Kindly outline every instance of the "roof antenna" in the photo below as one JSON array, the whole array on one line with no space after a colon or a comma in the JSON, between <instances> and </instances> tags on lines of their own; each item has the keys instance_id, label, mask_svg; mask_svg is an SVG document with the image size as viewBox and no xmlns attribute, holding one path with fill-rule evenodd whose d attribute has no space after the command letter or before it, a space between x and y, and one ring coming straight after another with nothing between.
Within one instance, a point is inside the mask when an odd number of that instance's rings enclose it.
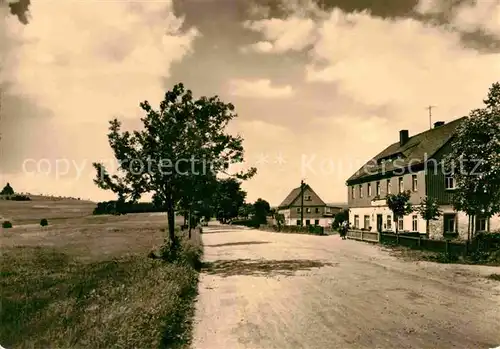
<instances>
[{"instance_id":1,"label":"roof antenna","mask_svg":"<svg viewBox=\"0 0 500 349\"><path fill-rule=\"evenodd\" d=\"M429 128L432 129L432 109L436 107L436 106L429 105L429 106L425 108L428 109L429 113Z\"/></svg>"}]
</instances>

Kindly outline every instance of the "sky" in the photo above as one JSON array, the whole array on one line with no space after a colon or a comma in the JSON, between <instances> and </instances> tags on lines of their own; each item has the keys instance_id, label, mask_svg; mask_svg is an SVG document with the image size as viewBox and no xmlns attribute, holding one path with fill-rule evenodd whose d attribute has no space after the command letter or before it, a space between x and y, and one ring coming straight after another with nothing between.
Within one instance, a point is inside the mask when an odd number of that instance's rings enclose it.
<instances>
[{"instance_id":1,"label":"sky","mask_svg":"<svg viewBox=\"0 0 500 349\"><path fill-rule=\"evenodd\" d=\"M60 0L32 0L28 25L22 25L0 1L0 134L0 183L10 182L16 191L79 197L96 201L115 199L115 194L98 189L93 183L94 173L91 162L102 161L113 171L113 156L107 140L108 121L117 116L126 129L141 129L139 102L146 100L157 105L165 92L180 81L197 96L217 96L235 105L238 116L229 127L229 131L244 138L245 166L257 166L258 175L243 184L249 202L261 197L277 206L303 179L327 202L347 201L346 179L364 163L399 138L399 130L408 128L410 136L429 129L428 105L432 105L432 121L451 121L481 106L490 86L500 78L500 0L479 1L409 0L326 0L315 2L311 0L184 0L180 1Z\"/></svg>"}]
</instances>

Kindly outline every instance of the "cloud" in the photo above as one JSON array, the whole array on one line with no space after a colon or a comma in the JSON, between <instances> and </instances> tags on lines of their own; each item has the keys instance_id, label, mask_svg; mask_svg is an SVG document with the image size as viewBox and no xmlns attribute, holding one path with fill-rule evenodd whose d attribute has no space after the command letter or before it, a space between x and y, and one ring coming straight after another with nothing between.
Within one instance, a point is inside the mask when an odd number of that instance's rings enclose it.
<instances>
[{"instance_id":1,"label":"cloud","mask_svg":"<svg viewBox=\"0 0 500 349\"><path fill-rule=\"evenodd\" d=\"M260 41L258 42L247 46L241 47L241 52L245 53L252 52L259 52L268 53L273 51L274 47L274 46L271 42L267 41Z\"/></svg>"},{"instance_id":2,"label":"cloud","mask_svg":"<svg viewBox=\"0 0 500 349\"><path fill-rule=\"evenodd\" d=\"M183 27L183 18L176 17L171 1L151 2L99 1L34 1L30 7L30 20L28 25L22 25L15 16L8 15L5 8L1 8L0 51L2 63L0 78L2 90L1 126L4 137L1 144L0 159L0 171L14 176L18 182L30 187L44 186L45 190L61 193L61 180L52 180L51 185L37 177L23 178L21 172L21 164L26 158L45 159L52 162L61 158L78 161L85 159L88 163L111 155L106 135L108 126L107 121L115 117L137 120L142 113L138 104L147 99L154 105L163 97L166 79L170 77L172 65L192 52L192 43L200 35L196 29ZM75 187L93 188L92 179L85 177Z\"/></svg>"},{"instance_id":3,"label":"cloud","mask_svg":"<svg viewBox=\"0 0 500 349\"><path fill-rule=\"evenodd\" d=\"M487 34L492 35L500 39L500 1L496 0L497 1L478 1L473 4L464 3L457 8L453 21L456 27L469 32L473 32L478 30L483 31Z\"/></svg>"},{"instance_id":4,"label":"cloud","mask_svg":"<svg viewBox=\"0 0 500 349\"><path fill-rule=\"evenodd\" d=\"M486 34L493 36L500 39L500 0L482 1L475 0L471 1L464 1L451 9L449 2L442 0L421 0L415 9L418 13L426 15L437 15L445 12L448 16L449 25L453 28L465 32L472 33L477 31L481 31Z\"/></svg>"},{"instance_id":5,"label":"cloud","mask_svg":"<svg viewBox=\"0 0 500 349\"><path fill-rule=\"evenodd\" d=\"M278 19L274 18L254 21L247 21L243 24L245 28L262 33L266 40L249 46L248 49L260 52L266 52L281 53L289 51L300 51L307 47L315 41L313 35L315 27L314 21L310 18L303 18L294 16L286 20Z\"/></svg>"},{"instance_id":6,"label":"cloud","mask_svg":"<svg viewBox=\"0 0 500 349\"><path fill-rule=\"evenodd\" d=\"M300 48L308 50L309 61L304 67L306 81L313 83L333 83L342 94L359 102L376 106L388 106L403 108L421 108L430 103L438 103L451 110L470 105L481 100L487 88L500 73L500 54L481 54L474 49L465 47L461 41L460 34L445 27L433 26L414 19L386 19L371 16L368 11L347 13L336 8L324 14L323 19L315 22L315 26L297 25L297 19L294 15L284 19L264 19L244 25L249 29L261 32L263 37L273 44L285 41L286 45L281 46L283 50L293 51ZM284 28L295 28L293 37L276 29L278 20ZM304 43L311 43L310 49Z\"/></svg>"},{"instance_id":7,"label":"cloud","mask_svg":"<svg viewBox=\"0 0 500 349\"><path fill-rule=\"evenodd\" d=\"M32 96L41 106L51 110L55 117L67 120L103 120L118 115L134 117L139 103L146 98L156 99L163 97L163 79L169 76L171 64L182 59L189 52L191 43L197 34L195 28L185 32L181 32L182 20L174 16L171 2L134 2L100 1L82 2L78 1L58 2L43 1L33 3L30 10L32 19L30 25L22 26L12 17L7 26L10 34L23 42L16 50L10 50L7 57L6 80L12 83L11 92ZM54 17L55 12L66 15Z\"/></svg>"},{"instance_id":8,"label":"cloud","mask_svg":"<svg viewBox=\"0 0 500 349\"><path fill-rule=\"evenodd\" d=\"M436 14L444 12L445 8L445 4L444 1L434 0L421 0L415 5L414 9L417 13L424 14Z\"/></svg>"},{"instance_id":9,"label":"cloud","mask_svg":"<svg viewBox=\"0 0 500 349\"><path fill-rule=\"evenodd\" d=\"M287 98L293 95L294 91L290 85L280 86L272 86L270 79L259 79L251 81L246 80L242 79L234 79L229 82L229 89L230 94L234 96L254 98L279 99L283 98Z\"/></svg>"}]
</instances>

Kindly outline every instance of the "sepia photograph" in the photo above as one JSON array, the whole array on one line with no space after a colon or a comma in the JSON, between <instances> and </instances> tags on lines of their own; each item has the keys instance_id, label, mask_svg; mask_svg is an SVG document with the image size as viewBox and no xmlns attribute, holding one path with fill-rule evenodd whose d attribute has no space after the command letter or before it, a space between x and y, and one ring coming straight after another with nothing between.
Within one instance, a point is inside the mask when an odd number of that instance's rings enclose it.
<instances>
[{"instance_id":1,"label":"sepia photograph","mask_svg":"<svg viewBox=\"0 0 500 349\"><path fill-rule=\"evenodd\" d=\"M0 0L0 349L69 348L250 349L500 349L500 0Z\"/></svg>"}]
</instances>

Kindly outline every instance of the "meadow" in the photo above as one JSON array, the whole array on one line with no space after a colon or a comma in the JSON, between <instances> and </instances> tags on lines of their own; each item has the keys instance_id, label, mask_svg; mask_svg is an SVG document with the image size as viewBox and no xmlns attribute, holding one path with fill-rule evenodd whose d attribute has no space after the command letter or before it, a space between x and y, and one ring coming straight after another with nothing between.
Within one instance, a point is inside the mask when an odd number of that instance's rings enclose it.
<instances>
[{"instance_id":1,"label":"meadow","mask_svg":"<svg viewBox=\"0 0 500 349\"><path fill-rule=\"evenodd\" d=\"M160 248L166 236L166 215L157 213L130 214L122 216L92 215L95 203L77 200L37 197L30 201L21 202L0 200L0 220L10 220L14 227L0 231L1 256L0 301L0 345L8 349L41 347L76 348L90 347L97 348L145 347L150 348L188 348L191 337L191 321L194 311L193 304L197 288L198 273L191 265L184 263L167 263L161 260L148 258L148 252ZM201 246L201 237L195 234L193 239L185 243ZM42 228L39 223L42 218L47 218L49 225Z\"/></svg>"}]
</instances>

